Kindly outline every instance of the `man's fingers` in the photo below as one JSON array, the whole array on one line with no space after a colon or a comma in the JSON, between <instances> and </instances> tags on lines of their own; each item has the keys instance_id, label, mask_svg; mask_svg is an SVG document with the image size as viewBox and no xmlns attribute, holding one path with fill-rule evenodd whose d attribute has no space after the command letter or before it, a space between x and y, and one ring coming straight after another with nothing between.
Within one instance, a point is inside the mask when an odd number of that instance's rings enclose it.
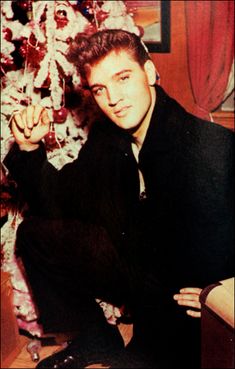
<instances>
[{"instance_id":1,"label":"man's fingers","mask_svg":"<svg viewBox=\"0 0 235 369\"><path fill-rule=\"evenodd\" d=\"M47 110L45 108L42 112L41 117L41 122L44 124L49 124L50 122L50 121Z\"/></svg>"},{"instance_id":2,"label":"man's fingers","mask_svg":"<svg viewBox=\"0 0 235 369\"><path fill-rule=\"evenodd\" d=\"M21 113L21 117L24 127L24 135L27 139L28 138L31 136L31 130L32 129L28 128L27 121L27 109L24 109Z\"/></svg>"},{"instance_id":3,"label":"man's fingers","mask_svg":"<svg viewBox=\"0 0 235 369\"><path fill-rule=\"evenodd\" d=\"M18 126L15 119L12 119L11 126L11 130L15 138L20 139L20 140L25 138L24 135L24 130Z\"/></svg>"},{"instance_id":4,"label":"man's fingers","mask_svg":"<svg viewBox=\"0 0 235 369\"><path fill-rule=\"evenodd\" d=\"M44 108L41 106L37 104L37 105L34 106L33 122L34 125L38 125L38 122L39 124L41 117L42 119L42 115L45 109L46 108Z\"/></svg>"},{"instance_id":5,"label":"man's fingers","mask_svg":"<svg viewBox=\"0 0 235 369\"><path fill-rule=\"evenodd\" d=\"M184 306L188 306L200 309L201 307L201 305L199 301L192 300L180 299L182 300L178 300L177 303L180 305Z\"/></svg>"},{"instance_id":6,"label":"man's fingers","mask_svg":"<svg viewBox=\"0 0 235 369\"><path fill-rule=\"evenodd\" d=\"M34 124L34 107L32 106L28 106L26 110L25 108L26 114L26 119L27 127L30 129L32 129Z\"/></svg>"},{"instance_id":7,"label":"man's fingers","mask_svg":"<svg viewBox=\"0 0 235 369\"><path fill-rule=\"evenodd\" d=\"M175 294L174 297L175 300L192 300L199 301L199 295L197 294L192 294L194 293L190 294L182 293L180 294Z\"/></svg>"},{"instance_id":8,"label":"man's fingers","mask_svg":"<svg viewBox=\"0 0 235 369\"><path fill-rule=\"evenodd\" d=\"M19 129L24 130L24 124L20 113L16 112L18 113L15 113L12 119L12 120L16 125Z\"/></svg>"},{"instance_id":9,"label":"man's fingers","mask_svg":"<svg viewBox=\"0 0 235 369\"><path fill-rule=\"evenodd\" d=\"M199 311L192 310L190 309L186 310L187 315L188 315L195 318L200 318L201 314L200 310L201 308L201 304L199 299L202 289L194 287L186 287L181 289L180 288L180 293L178 294L173 295L174 300L176 300L178 305L182 306L186 306L192 308L198 309Z\"/></svg>"},{"instance_id":10,"label":"man's fingers","mask_svg":"<svg viewBox=\"0 0 235 369\"><path fill-rule=\"evenodd\" d=\"M201 312L200 311L188 310L186 311L187 315L188 315L195 318L200 318L201 316Z\"/></svg>"},{"instance_id":11,"label":"man's fingers","mask_svg":"<svg viewBox=\"0 0 235 369\"><path fill-rule=\"evenodd\" d=\"M43 107L39 105L34 105L36 106L31 105L18 112L16 112L13 114L9 124L16 141L22 147L28 147L36 144L49 132L50 128L50 121L47 110Z\"/></svg>"},{"instance_id":12,"label":"man's fingers","mask_svg":"<svg viewBox=\"0 0 235 369\"><path fill-rule=\"evenodd\" d=\"M200 294L202 290L201 288L191 287L187 287L180 289L180 293L189 293L198 294L198 295Z\"/></svg>"},{"instance_id":13,"label":"man's fingers","mask_svg":"<svg viewBox=\"0 0 235 369\"><path fill-rule=\"evenodd\" d=\"M15 133L17 130L24 134L25 137L28 138L31 136L31 128L28 127L27 120L27 112L25 108L23 111L15 113L12 119L12 129Z\"/></svg>"}]
</instances>

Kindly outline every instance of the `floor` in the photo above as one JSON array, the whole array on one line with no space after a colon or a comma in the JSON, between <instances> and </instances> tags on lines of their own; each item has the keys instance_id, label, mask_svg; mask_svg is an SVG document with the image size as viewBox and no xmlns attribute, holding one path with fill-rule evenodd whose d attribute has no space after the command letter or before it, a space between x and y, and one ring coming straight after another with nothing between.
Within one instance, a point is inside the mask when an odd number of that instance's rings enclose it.
<instances>
[{"instance_id":1,"label":"floor","mask_svg":"<svg viewBox=\"0 0 235 369\"><path fill-rule=\"evenodd\" d=\"M24 342L24 344L22 349L20 353L12 363L9 367L10 368L15 368L13 369L22 368L35 368L38 362L33 362L30 355L27 350L27 344L31 341L27 338L23 336ZM118 326L124 340L125 344L127 344L130 340L132 336L132 325L130 324L124 324L122 323ZM41 360L55 352L64 348L60 345L56 346L55 345L53 346L45 346L41 347L39 354L40 356L40 360ZM107 368L109 367L102 366L102 364L93 364L86 368Z\"/></svg>"}]
</instances>

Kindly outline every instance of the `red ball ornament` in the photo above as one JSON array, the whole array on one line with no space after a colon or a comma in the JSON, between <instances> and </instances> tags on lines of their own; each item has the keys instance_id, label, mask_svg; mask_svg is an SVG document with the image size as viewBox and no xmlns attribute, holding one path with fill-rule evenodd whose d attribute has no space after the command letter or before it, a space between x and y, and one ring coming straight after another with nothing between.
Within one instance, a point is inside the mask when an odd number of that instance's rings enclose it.
<instances>
[{"instance_id":1,"label":"red ball ornament","mask_svg":"<svg viewBox=\"0 0 235 369\"><path fill-rule=\"evenodd\" d=\"M18 3L18 4L20 7L22 9L26 11L28 10L28 0L20 0Z\"/></svg>"},{"instance_id":2,"label":"red ball ornament","mask_svg":"<svg viewBox=\"0 0 235 369\"><path fill-rule=\"evenodd\" d=\"M109 14L109 13L102 10L101 10L97 12L96 17L99 22L101 22L108 18Z\"/></svg>"},{"instance_id":3,"label":"red ball ornament","mask_svg":"<svg viewBox=\"0 0 235 369\"><path fill-rule=\"evenodd\" d=\"M57 141L56 143L56 136L55 131L51 131L47 133L44 138L46 146L49 148L50 148L56 145Z\"/></svg>"},{"instance_id":4,"label":"red ball ornament","mask_svg":"<svg viewBox=\"0 0 235 369\"><path fill-rule=\"evenodd\" d=\"M54 123L64 123L66 121L68 113L68 110L64 107L63 107L59 110L53 110L53 119Z\"/></svg>"},{"instance_id":5,"label":"red ball ornament","mask_svg":"<svg viewBox=\"0 0 235 369\"><path fill-rule=\"evenodd\" d=\"M63 28L68 24L67 11L64 9L58 9L55 14L55 19L57 24L57 28Z\"/></svg>"},{"instance_id":6,"label":"red ball ornament","mask_svg":"<svg viewBox=\"0 0 235 369\"><path fill-rule=\"evenodd\" d=\"M91 0L84 0L81 5L82 8L86 8L87 7L88 8L93 6L93 1Z\"/></svg>"},{"instance_id":7,"label":"red ball ornament","mask_svg":"<svg viewBox=\"0 0 235 369\"><path fill-rule=\"evenodd\" d=\"M12 40L12 32L10 28L4 28L3 31L3 35L5 40L10 41Z\"/></svg>"},{"instance_id":8,"label":"red ball ornament","mask_svg":"<svg viewBox=\"0 0 235 369\"><path fill-rule=\"evenodd\" d=\"M71 44L73 40L73 38L72 37L68 37L66 40L67 45L68 44Z\"/></svg>"}]
</instances>

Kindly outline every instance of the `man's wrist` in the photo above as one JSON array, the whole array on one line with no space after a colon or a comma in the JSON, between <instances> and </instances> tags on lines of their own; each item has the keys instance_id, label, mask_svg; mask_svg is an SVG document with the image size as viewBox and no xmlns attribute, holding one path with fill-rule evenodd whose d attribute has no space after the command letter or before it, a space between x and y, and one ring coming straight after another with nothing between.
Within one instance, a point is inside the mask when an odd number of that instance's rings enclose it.
<instances>
[{"instance_id":1,"label":"man's wrist","mask_svg":"<svg viewBox=\"0 0 235 369\"><path fill-rule=\"evenodd\" d=\"M28 152L33 151L39 148L39 143L32 144L30 143L21 143L23 144L18 144L20 150L22 151L26 151Z\"/></svg>"}]
</instances>

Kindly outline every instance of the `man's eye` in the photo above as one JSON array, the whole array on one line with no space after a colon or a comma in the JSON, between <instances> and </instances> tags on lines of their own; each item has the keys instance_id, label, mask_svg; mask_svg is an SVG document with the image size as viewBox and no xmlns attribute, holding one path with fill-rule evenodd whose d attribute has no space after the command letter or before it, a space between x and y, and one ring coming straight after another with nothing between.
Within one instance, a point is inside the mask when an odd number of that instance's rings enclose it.
<instances>
[{"instance_id":1,"label":"man's eye","mask_svg":"<svg viewBox=\"0 0 235 369\"><path fill-rule=\"evenodd\" d=\"M129 75L124 75L126 76L121 76L120 79L121 82L127 81L130 77Z\"/></svg>"},{"instance_id":2,"label":"man's eye","mask_svg":"<svg viewBox=\"0 0 235 369\"><path fill-rule=\"evenodd\" d=\"M100 88L94 89L93 88L92 92L95 96L99 96L103 93L104 89L103 87L98 87Z\"/></svg>"}]
</instances>

